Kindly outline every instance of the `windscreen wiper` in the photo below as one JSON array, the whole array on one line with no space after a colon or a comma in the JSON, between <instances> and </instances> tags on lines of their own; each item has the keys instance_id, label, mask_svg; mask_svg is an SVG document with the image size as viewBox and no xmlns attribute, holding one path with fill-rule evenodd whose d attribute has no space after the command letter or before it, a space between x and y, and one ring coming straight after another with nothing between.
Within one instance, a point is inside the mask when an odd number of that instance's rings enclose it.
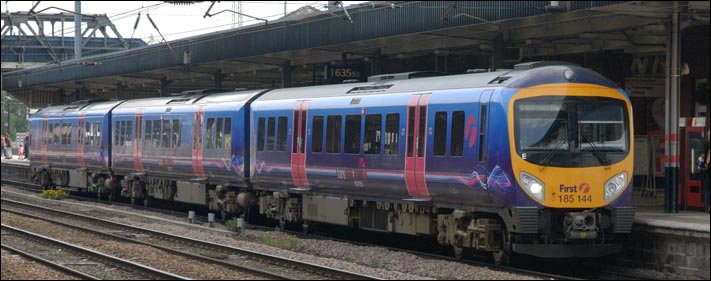
<instances>
[{"instance_id":1,"label":"windscreen wiper","mask_svg":"<svg viewBox=\"0 0 711 281\"><path fill-rule=\"evenodd\" d=\"M608 158L604 156L603 157L602 153L593 142L584 135L581 134L583 140L589 144L593 151L593 155L600 163L605 165L608 166L610 165L610 162Z\"/></svg>"},{"instance_id":2,"label":"windscreen wiper","mask_svg":"<svg viewBox=\"0 0 711 281\"><path fill-rule=\"evenodd\" d=\"M543 160L541 161L541 165L544 166L546 166L556 152L559 151L561 146L565 143L566 143L566 140L561 140L551 151L547 153Z\"/></svg>"}]
</instances>

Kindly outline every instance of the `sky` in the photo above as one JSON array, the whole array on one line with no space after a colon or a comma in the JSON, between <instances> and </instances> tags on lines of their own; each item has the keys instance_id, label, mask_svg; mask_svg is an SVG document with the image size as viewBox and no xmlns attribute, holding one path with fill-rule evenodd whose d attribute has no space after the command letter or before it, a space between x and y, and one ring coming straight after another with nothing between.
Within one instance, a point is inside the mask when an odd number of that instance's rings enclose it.
<instances>
[{"instance_id":1,"label":"sky","mask_svg":"<svg viewBox=\"0 0 711 281\"><path fill-rule=\"evenodd\" d=\"M233 14L236 27L238 19L236 14L229 12L224 12L214 16L202 18L212 3L208 1L189 5L177 5L165 3L161 1L82 1L81 14L106 14L116 27L123 38L140 38L147 42L158 42L162 40L158 32L145 15L149 15L167 41L233 28ZM255 17L275 20L283 16L285 2L287 13L291 12L305 5L309 5L320 10L325 10L326 1L241 1L242 5L242 13ZM53 7L74 11L75 1L41 1L34 11L46 10L41 13L52 14L64 12ZM2 13L25 12L29 11L37 1L2 1ZM215 4L209 13L213 14L225 10L237 10L237 1L222 1ZM64 35L70 37L74 36L74 23L65 22ZM260 21L244 16L243 21L243 26L262 23ZM61 24L55 24L54 31L58 37L61 33ZM51 36L51 25L47 24L44 28L46 35ZM346 6L366 1L344 1ZM140 11L140 18L138 26L134 31L134 25ZM110 37L115 37L113 32L108 32ZM36 24L32 25L36 31Z\"/></svg>"}]
</instances>

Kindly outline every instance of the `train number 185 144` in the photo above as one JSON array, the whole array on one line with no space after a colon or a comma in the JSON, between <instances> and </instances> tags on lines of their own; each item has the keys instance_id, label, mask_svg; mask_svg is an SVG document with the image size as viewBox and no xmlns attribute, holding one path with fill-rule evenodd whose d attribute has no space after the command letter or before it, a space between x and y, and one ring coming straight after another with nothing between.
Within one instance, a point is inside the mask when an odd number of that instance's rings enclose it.
<instances>
[{"instance_id":1,"label":"train number 185 144","mask_svg":"<svg viewBox=\"0 0 711 281\"><path fill-rule=\"evenodd\" d=\"M592 196L590 195L559 195L558 198L560 203L575 203L580 202L587 203L592 202Z\"/></svg>"}]
</instances>

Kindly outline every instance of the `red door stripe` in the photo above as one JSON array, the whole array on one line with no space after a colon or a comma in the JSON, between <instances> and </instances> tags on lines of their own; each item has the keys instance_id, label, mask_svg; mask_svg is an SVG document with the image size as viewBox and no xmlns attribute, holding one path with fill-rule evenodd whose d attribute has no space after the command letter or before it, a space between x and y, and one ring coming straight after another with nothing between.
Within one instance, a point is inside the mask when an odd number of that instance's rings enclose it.
<instances>
[{"instance_id":1,"label":"red door stripe","mask_svg":"<svg viewBox=\"0 0 711 281\"><path fill-rule=\"evenodd\" d=\"M48 114L44 114L43 119L43 127L44 131L42 137L41 144L41 148L42 160L44 164L44 165L48 165L47 150L47 145L48 137L51 131L53 131L52 129L48 128L49 124L48 123Z\"/></svg>"},{"instance_id":2,"label":"red door stripe","mask_svg":"<svg viewBox=\"0 0 711 281\"><path fill-rule=\"evenodd\" d=\"M417 137L422 142L421 147L417 147L418 153L416 156L415 175L416 184L418 191L418 197L428 198L429 194L426 182L425 173L427 138L427 128L429 111L428 113L428 104L430 95L426 94L421 96L418 103L418 115L415 120L418 122ZM419 119L419 115L424 115L424 120ZM419 154L420 149L423 153ZM418 141L418 146L420 145Z\"/></svg>"},{"instance_id":3,"label":"red door stripe","mask_svg":"<svg viewBox=\"0 0 711 281\"><path fill-rule=\"evenodd\" d=\"M407 114L405 117L407 121L406 124L406 157L404 173L405 173L405 181L409 197L416 197L418 194L414 172L416 150L415 148L417 136L417 130L416 123L418 112L417 103L419 99L420 95L412 95L408 103L408 109ZM411 114L415 117L411 122L410 118ZM412 126L412 132L410 131Z\"/></svg>"},{"instance_id":4,"label":"red door stripe","mask_svg":"<svg viewBox=\"0 0 711 281\"><path fill-rule=\"evenodd\" d=\"M205 178L205 175L202 160L202 123L204 118L203 106L198 106L195 113L194 124L193 139L192 160L193 170L196 177L201 178Z\"/></svg>"},{"instance_id":5,"label":"red door stripe","mask_svg":"<svg viewBox=\"0 0 711 281\"><path fill-rule=\"evenodd\" d=\"M134 164L136 171L140 172L144 172L144 168L142 164L142 157L141 159L142 151L142 145L141 138L142 134L143 114L144 108L138 108L135 117L135 125L133 143L134 144L133 149L133 156Z\"/></svg>"},{"instance_id":6,"label":"red door stripe","mask_svg":"<svg viewBox=\"0 0 711 281\"><path fill-rule=\"evenodd\" d=\"M306 141L306 130L307 122L306 118L308 106L308 101L297 101L294 107L292 125L292 134L294 134L291 139L292 141L291 167L292 179L296 187L308 187L309 185L306 175L305 165L306 157L305 153Z\"/></svg>"},{"instance_id":7,"label":"red door stripe","mask_svg":"<svg viewBox=\"0 0 711 281\"><path fill-rule=\"evenodd\" d=\"M84 130L85 123L84 121L85 117L85 113L81 112L79 116L78 124L77 129L77 146L76 144L77 152L77 160L80 168L84 168L86 165L85 166L84 155L84 148L83 137L80 136L85 136L85 128Z\"/></svg>"}]
</instances>

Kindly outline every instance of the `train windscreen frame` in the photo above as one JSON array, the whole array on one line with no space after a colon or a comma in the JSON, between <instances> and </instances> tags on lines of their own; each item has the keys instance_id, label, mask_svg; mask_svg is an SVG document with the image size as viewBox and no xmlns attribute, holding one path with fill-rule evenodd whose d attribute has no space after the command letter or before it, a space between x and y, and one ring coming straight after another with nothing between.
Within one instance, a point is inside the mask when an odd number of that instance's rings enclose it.
<instances>
[{"instance_id":1,"label":"train windscreen frame","mask_svg":"<svg viewBox=\"0 0 711 281\"><path fill-rule=\"evenodd\" d=\"M526 161L538 165L560 167L588 167L612 165L621 161L629 154L630 146L628 109L626 104L623 100L600 97L558 96L542 96L517 100L514 104L514 127L516 152Z\"/></svg>"}]
</instances>

